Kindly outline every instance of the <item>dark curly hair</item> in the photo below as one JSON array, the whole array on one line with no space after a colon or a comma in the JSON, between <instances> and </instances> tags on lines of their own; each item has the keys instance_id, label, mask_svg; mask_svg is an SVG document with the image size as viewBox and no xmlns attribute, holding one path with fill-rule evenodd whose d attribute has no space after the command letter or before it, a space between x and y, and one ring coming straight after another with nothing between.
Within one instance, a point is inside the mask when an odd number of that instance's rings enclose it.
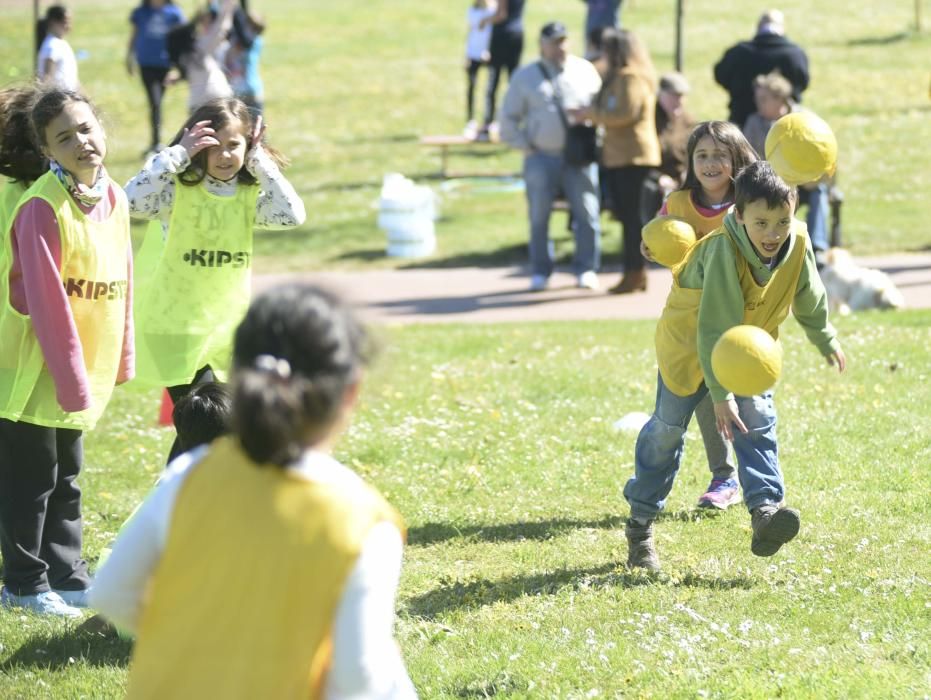
<instances>
[{"instance_id":1,"label":"dark curly hair","mask_svg":"<svg viewBox=\"0 0 931 700\"><path fill-rule=\"evenodd\" d=\"M48 162L35 142L31 120L31 114L37 90L32 86L20 86L0 90L0 173L17 182L30 184L48 170Z\"/></svg>"}]
</instances>

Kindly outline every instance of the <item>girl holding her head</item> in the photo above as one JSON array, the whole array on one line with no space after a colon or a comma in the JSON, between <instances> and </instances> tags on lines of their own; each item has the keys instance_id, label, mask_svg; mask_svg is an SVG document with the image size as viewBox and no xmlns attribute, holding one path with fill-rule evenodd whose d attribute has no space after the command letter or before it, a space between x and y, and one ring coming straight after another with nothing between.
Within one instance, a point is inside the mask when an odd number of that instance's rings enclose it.
<instances>
[{"instance_id":1,"label":"girl holding her head","mask_svg":"<svg viewBox=\"0 0 931 700\"><path fill-rule=\"evenodd\" d=\"M285 230L302 224L305 218L304 204L279 169L285 159L263 143L264 128L261 117L254 117L246 105L235 97L210 101L192 114L167 148L151 157L141 171L125 186L132 215L151 221L138 256L136 309L139 381L166 388L175 402L195 384L207 381L224 381L231 356L233 330L245 312L250 299L253 228ZM168 459L178 455L177 440Z\"/></svg>"},{"instance_id":2,"label":"girl holding her head","mask_svg":"<svg viewBox=\"0 0 931 700\"><path fill-rule=\"evenodd\" d=\"M137 634L128 684L128 697L416 698L393 636L394 609L401 564L404 528L398 513L372 488L328 453L347 424L356 402L370 348L364 330L340 300L308 284L288 284L259 295L236 330L232 376L232 434L179 458L120 534L107 561L97 575L92 596L93 605L117 625Z\"/></svg>"},{"instance_id":3,"label":"girl holding her head","mask_svg":"<svg viewBox=\"0 0 931 700\"><path fill-rule=\"evenodd\" d=\"M39 81L50 83L67 90L75 90L79 89L78 70L75 55L70 45L64 37L71 29L71 13L65 6L56 4L49 6L44 17L36 23L36 43L39 47L37 59L37 69L36 74Z\"/></svg>"},{"instance_id":4,"label":"girl holding her head","mask_svg":"<svg viewBox=\"0 0 931 700\"><path fill-rule=\"evenodd\" d=\"M699 239L723 225L723 219L735 202L734 179L743 168L757 160L757 156L736 125L724 121L709 121L698 124L690 135L687 147L688 162L685 181L680 189L670 194L658 214L680 217L691 225ZM713 404L709 395L699 403L695 413L705 446L711 477L709 485L698 501L698 506L725 509L741 500L735 465L727 445L717 430ZM642 245L642 252L647 259L652 260L649 249Z\"/></svg>"},{"instance_id":5,"label":"girl holding her head","mask_svg":"<svg viewBox=\"0 0 931 700\"><path fill-rule=\"evenodd\" d=\"M109 178L103 165L107 152L106 137L93 106L79 93L48 87L37 92L31 114L34 142L50 165L19 199L0 247L0 433L0 548L4 564L4 586L0 602L48 614L75 617L86 603L89 580L86 563L82 558L81 492L76 482L83 461L82 432L93 428L109 401L114 385L131 379L134 372L134 360L131 303L132 267L128 209L123 191Z\"/></svg>"}]
</instances>

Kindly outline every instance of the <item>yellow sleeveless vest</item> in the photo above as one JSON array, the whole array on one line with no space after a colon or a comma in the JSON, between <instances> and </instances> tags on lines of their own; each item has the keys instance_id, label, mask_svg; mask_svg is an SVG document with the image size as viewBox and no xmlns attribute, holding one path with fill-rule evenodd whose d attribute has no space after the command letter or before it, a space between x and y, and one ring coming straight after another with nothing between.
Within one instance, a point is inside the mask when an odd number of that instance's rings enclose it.
<instances>
[{"instance_id":1,"label":"yellow sleeveless vest","mask_svg":"<svg viewBox=\"0 0 931 700\"><path fill-rule=\"evenodd\" d=\"M0 236L5 236L12 219L12 215L21 197L28 189L22 182L7 180L0 189Z\"/></svg>"},{"instance_id":2,"label":"yellow sleeveless vest","mask_svg":"<svg viewBox=\"0 0 931 700\"><path fill-rule=\"evenodd\" d=\"M29 315L20 314L10 303L9 275L13 258L11 236L4 235L0 257L0 406L0 417L45 426L85 430L93 428L110 399L119 368L125 329L127 280L127 259L130 243L128 205L122 190L117 188L118 198L107 222L92 222L77 206L53 173L49 172L32 184L10 216L6 231L7 235L19 210L29 199L38 198L49 203L57 218L61 242L61 276L77 331L90 384L92 405L82 412L66 413L58 405L54 382L47 368Z\"/></svg>"},{"instance_id":3,"label":"yellow sleeveless vest","mask_svg":"<svg viewBox=\"0 0 931 700\"><path fill-rule=\"evenodd\" d=\"M700 239L722 226L724 217L730 208L723 208L716 216L708 217L699 212L692 201L689 190L679 190L670 194L666 201L667 214L686 220L694 228L697 238Z\"/></svg>"},{"instance_id":4,"label":"yellow sleeveless vest","mask_svg":"<svg viewBox=\"0 0 931 700\"><path fill-rule=\"evenodd\" d=\"M234 197L221 197L211 194L203 185L187 186L176 181L174 203L166 239L159 221L150 223L137 258L135 278L136 378L143 383L159 386L171 386L189 383L200 368L209 365L223 382L231 360L233 332L244 315L250 301L253 232L258 186L239 186Z\"/></svg>"},{"instance_id":5,"label":"yellow sleeveless vest","mask_svg":"<svg viewBox=\"0 0 931 700\"><path fill-rule=\"evenodd\" d=\"M673 272L673 285L656 329L655 340L659 370L664 383L677 396L688 396L696 392L704 380L697 349L698 313L702 290L679 287L679 274L687 262ZM807 235L793 225L791 247L784 262L776 269L766 286L757 285L747 262L725 228L721 228L704 238L690 250L689 257L695 255L702 245L718 236L726 236L734 249L739 278L745 305L742 323L759 326L778 339L778 326L787 318L796 291L799 277L804 265Z\"/></svg>"},{"instance_id":6,"label":"yellow sleeveless vest","mask_svg":"<svg viewBox=\"0 0 931 700\"><path fill-rule=\"evenodd\" d=\"M404 532L399 514L373 489L364 485L352 491L310 481L273 466L256 466L244 454L233 436L214 441L207 456L187 476L175 504L164 554L148 587L147 602L143 609L129 674L127 698L213 698L253 700L257 698L321 698L331 657L331 634L336 610L365 538L376 523L390 520Z\"/></svg>"}]
</instances>

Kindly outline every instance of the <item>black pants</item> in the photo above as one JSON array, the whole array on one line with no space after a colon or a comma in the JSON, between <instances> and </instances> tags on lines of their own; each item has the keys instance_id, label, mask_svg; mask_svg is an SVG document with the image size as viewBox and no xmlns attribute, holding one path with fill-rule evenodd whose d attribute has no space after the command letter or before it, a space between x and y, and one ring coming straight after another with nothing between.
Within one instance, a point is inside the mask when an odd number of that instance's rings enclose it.
<instances>
[{"instance_id":1,"label":"black pants","mask_svg":"<svg viewBox=\"0 0 931 700\"><path fill-rule=\"evenodd\" d=\"M159 67L145 66L140 66L140 71L143 84L148 99L152 139L151 147L161 143L160 133L161 121L161 105L165 89L164 84L168 69Z\"/></svg>"},{"instance_id":2,"label":"black pants","mask_svg":"<svg viewBox=\"0 0 931 700\"><path fill-rule=\"evenodd\" d=\"M609 198L616 218L621 222L623 246L622 257L625 272L641 270L645 267L645 260L640 250L642 228L644 224L641 211L641 191L644 182L651 168L647 166L630 165L617 168L605 168L604 173L606 178Z\"/></svg>"},{"instance_id":3,"label":"black pants","mask_svg":"<svg viewBox=\"0 0 931 700\"><path fill-rule=\"evenodd\" d=\"M30 595L54 589L63 590L81 590L90 586L86 563L81 557L82 539L81 492L76 482L83 460L82 431L47 427L0 419L0 549L4 564L4 586L15 595Z\"/></svg>"},{"instance_id":4,"label":"black pants","mask_svg":"<svg viewBox=\"0 0 931 700\"><path fill-rule=\"evenodd\" d=\"M197 385L216 381L214 374L210 366L206 366L197 371L192 382L188 384L174 386L166 388L173 403L175 403L190 392ZM169 453L167 464L184 452L179 440L176 436Z\"/></svg>"},{"instance_id":5,"label":"black pants","mask_svg":"<svg viewBox=\"0 0 931 700\"><path fill-rule=\"evenodd\" d=\"M467 68L467 121L472 121L474 116L474 93L477 80L477 74L482 65L486 65L482 61L470 59Z\"/></svg>"},{"instance_id":6,"label":"black pants","mask_svg":"<svg viewBox=\"0 0 931 700\"><path fill-rule=\"evenodd\" d=\"M519 64L523 46L523 33L499 30L497 26L493 28L490 46L490 55L489 78L486 95L485 125L489 124L494 120L496 105L496 95L500 78L502 71L506 69L508 74L508 81Z\"/></svg>"}]
</instances>

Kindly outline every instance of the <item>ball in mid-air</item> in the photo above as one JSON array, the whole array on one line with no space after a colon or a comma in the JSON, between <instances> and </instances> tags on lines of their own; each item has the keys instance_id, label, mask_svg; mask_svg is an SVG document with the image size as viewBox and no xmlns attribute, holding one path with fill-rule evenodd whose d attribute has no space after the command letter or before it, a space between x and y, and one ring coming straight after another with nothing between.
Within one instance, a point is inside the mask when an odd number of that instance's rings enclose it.
<instances>
[{"instance_id":1,"label":"ball in mid-air","mask_svg":"<svg viewBox=\"0 0 931 700\"><path fill-rule=\"evenodd\" d=\"M834 175L837 156L837 142L833 132L828 124L812 112L792 112L778 119L768 133L765 143L766 158L770 163L777 174L788 184L795 186L819 180L823 175Z\"/></svg>"},{"instance_id":2,"label":"ball in mid-air","mask_svg":"<svg viewBox=\"0 0 931 700\"><path fill-rule=\"evenodd\" d=\"M758 326L748 325L737 325L727 330L717 341L712 351L711 361L714 375L724 388L738 396L753 396L765 392L775 384L781 372L782 364L782 350L780 344L766 331Z\"/></svg>"},{"instance_id":3,"label":"ball in mid-air","mask_svg":"<svg viewBox=\"0 0 931 700\"><path fill-rule=\"evenodd\" d=\"M684 258L689 249L695 244L697 238L694 228L684 220L673 216L660 216L653 219L642 228L642 236L644 244L648 247L654 260L667 267L673 267L679 264Z\"/></svg>"}]
</instances>

